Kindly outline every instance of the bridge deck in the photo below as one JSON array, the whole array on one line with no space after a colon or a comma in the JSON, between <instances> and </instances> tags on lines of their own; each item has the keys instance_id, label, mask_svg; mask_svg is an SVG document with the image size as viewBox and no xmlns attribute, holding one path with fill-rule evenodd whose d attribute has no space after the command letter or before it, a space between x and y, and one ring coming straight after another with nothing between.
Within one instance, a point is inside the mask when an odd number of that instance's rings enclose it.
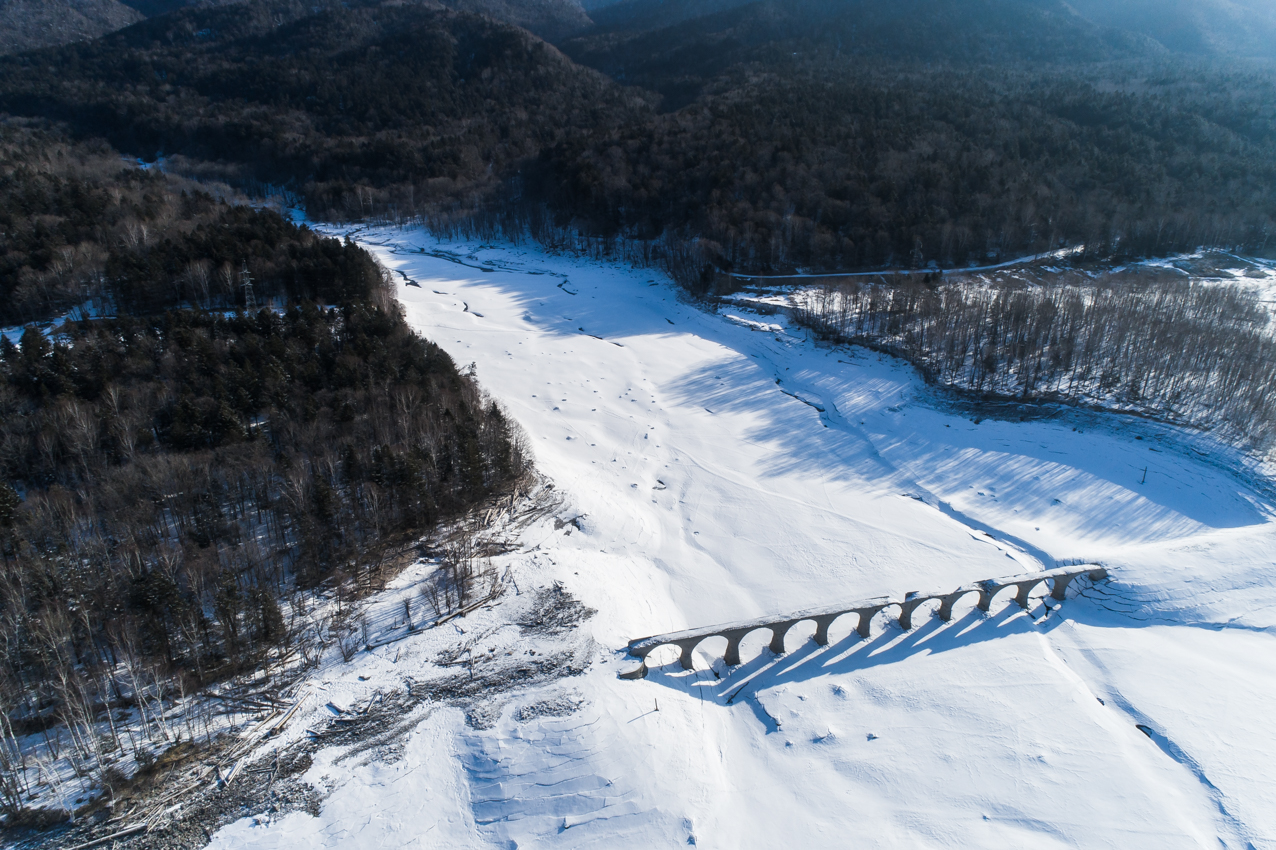
<instances>
[{"instance_id":1,"label":"bridge deck","mask_svg":"<svg viewBox=\"0 0 1276 850\"><path fill-rule=\"evenodd\" d=\"M942 600L969 593L978 593L987 598L1006 587L1020 587L1022 595L1026 596L1025 582L1035 584L1048 579L1070 581L1084 574L1094 581L1107 576L1107 570L1095 565L1056 568L1041 572L984 580L949 591L933 593L910 592L901 598L884 596L833 606L806 609L788 614L767 616L731 623L684 630L634 639L627 644L627 653L641 659L658 647L666 645L684 645L718 635L730 639L760 628L786 627L805 620L818 621L856 612L875 613L894 604L901 607L901 624L907 628L912 610L916 605L929 600Z\"/></svg>"}]
</instances>

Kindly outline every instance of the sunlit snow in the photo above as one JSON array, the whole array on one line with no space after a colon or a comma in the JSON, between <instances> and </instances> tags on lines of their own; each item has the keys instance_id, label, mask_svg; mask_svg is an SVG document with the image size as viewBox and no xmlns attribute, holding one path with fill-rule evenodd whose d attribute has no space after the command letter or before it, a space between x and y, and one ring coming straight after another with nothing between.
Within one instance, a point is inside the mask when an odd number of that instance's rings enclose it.
<instances>
[{"instance_id":1,"label":"sunlit snow","mask_svg":"<svg viewBox=\"0 0 1276 850\"><path fill-rule=\"evenodd\" d=\"M1276 846L1276 724L1276 532L1262 481L1225 451L1151 423L1089 416L1045 421L983 420L932 395L906 365L865 351L818 346L779 315L703 311L652 270L547 255L535 249L438 243L420 232L385 230L360 235L383 263L419 284L398 290L410 323L477 374L527 431L538 466L583 518L574 534L538 525L508 561L522 588L558 581L598 613L580 628L599 645L587 673L511 698L492 728L474 729L457 708L425 706L398 762L321 753L306 777L327 794L320 813L242 820L216 834L214 848L571 847L1255 847ZM771 656L762 631L746 640L741 667L725 669L710 643L691 674L661 655L644 681L619 680L636 662L619 652L629 639L655 633L1031 571L1060 563L1103 563L1112 577L1053 610L996 606L987 618L966 603L949 624L923 615L910 633L879 621L867 641L839 622L824 649L809 641L810 623L792 630L784 656ZM355 700L425 664L412 642L441 639L428 633L360 656L315 685ZM570 704L561 714L521 710L551 698ZM460 263L417 251L449 251Z\"/></svg>"}]
</instances>

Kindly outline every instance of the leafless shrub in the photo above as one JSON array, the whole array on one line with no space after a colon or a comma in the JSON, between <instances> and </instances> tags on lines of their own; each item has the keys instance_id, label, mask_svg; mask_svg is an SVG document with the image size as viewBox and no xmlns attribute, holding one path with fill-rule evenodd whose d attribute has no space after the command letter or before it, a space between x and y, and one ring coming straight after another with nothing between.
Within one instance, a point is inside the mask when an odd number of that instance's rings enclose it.
<instances>
[{"instance_id":1,"label":"leafless shrub","mask_svg":"<svg viewBox=\"0 0 1276 850\"><path fill-rule=\"evenodd\" d=\"M360 617L355 623L347 624L337 629L337 643L343 661L349 663L362 647L367 645L367 623L366 618Z\"/></svg>"},{"instance_id":2,"label":"leafless shrub","mask_svg":"<svg viewBox=\"0 0 1276 850\"><path fill-rule=\"evenodd\" d=\"M476 523L472 522L456 530L444 547L444 555L438 568L422 585L419 594L438 618L448 616L496 595L501 585L499 575L494 568Z\"/></svg>"}]
</instances>

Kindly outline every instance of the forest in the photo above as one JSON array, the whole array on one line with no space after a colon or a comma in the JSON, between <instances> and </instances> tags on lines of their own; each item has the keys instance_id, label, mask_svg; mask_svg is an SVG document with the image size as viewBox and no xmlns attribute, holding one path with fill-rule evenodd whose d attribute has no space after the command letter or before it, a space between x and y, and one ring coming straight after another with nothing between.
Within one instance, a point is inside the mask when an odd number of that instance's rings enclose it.
<instances>
[{"instance_id":1,"label":"forest","mask_svg":"<svg viewBox=\"0 0 1276 850\"><path fill-rule=\"evenodd\" d=\"M773 272L969 265L1082 244L1090 256L1148 256L1218 244L1262 254L1276 248L1276 126L1270 114L1273 80L1258 78L1211 120L1186 120L1184 105L1195 99L1192 112L1202 116L1218 105L1190 91L1186 73L1157 83L1171 98L1103 94L1094 80L1055 80L1011 72L913 72L874 69L848 73L834 83L815 73L752 85L717 99L614 132L607 140L561 145L541 156L537 185L585 229L650 238L671 230L699 240L709 261L722 271Z\"/></svg>"},{"instance_id":2,"label":"forest","mask_svg":"<svg viewBox=\"0 0 1276 850\"><path fill-rule=\"evenodd\" d=\"M49 320L74 308L102 312L154 312L181 305L211 309L244 306L243 272L247 269L256 299L320 299L332 303L381 297L381 271L363 250L294 226L276 213L237 203L227 187L199 184L137 167L101 143L75 144L51 129L7 121L0 126L0 325Z\"/></svg>"},{"instance_id":3,"label":"forest","mask_svg":"<svg viewBox=\"0 0 1276 850\"><path fill-rule=\"evenodd\" d=\"M74 772L108 788L173 741L162 719L172 702L296 647L305 639L305 598L321 587L343 595L376 585L432 531L517 482L531 464L515 424L446 353L407 328L382 269L361 248L294 225L274 211L225 202L155 170L142 170L97 146L79 146L48 128L6 125L0 205L7 217L0 252L6 322L27 319L25 330L0 334L0 810L17 817L35 778L57 776L52 761L69 759ZM119 710L136 712L140 724L113 722ZM18 745L26 735L44 736L36 751Z\"/></svg>"},{"instance_id":4,"label":"forest","mask_svg":"<svg viewBox=\"0 0 1276 850\"><path fill-rule=\"evenodd\" d=\"M488 197L527 160L557 141L616 123L617 116L644 110L645 94L623 91L600 74L576 65L528 32L484 17L417 4L331 3L316 6L283 0L257 0L222 8L189 9L156 18L95 41L0 59L0 111L64 122L78 138L103 138L117 149L151 161L158 155L169 157L169 170L228 180L243 188L277 187L296 195L315 219L350 220L372 215L412 215L424 210L472 209L478 198Z\"/></svg>"},{"instance_id":5,"label":"forest","mask_svg":"<svg viewBox=\"0 0 1276 850\"><path fill-rule=\"evenodd\" d=\"M928 381L985 398L1006 398L1031 402L1059 402L1132 412L1204 430L1262 456L1276 447L1276 400L1269 390L1276 385L1276 342L1269 329L1271 316L1258 291L1214 281L1194 281L1177 270L1136 267L1103 274L1063 272L1043 286L1010 280L987 282L958 276L943 281L912 277L889 282L862 283L845 279L808 291L797 318L829 340L862 344L903 357L919 368Z\"/></svg>"},{"instance_id":6,"label":"forest","mask_svg":"<svg viewBox=\"0 0 1276 850\"><path fill-rule=\"evenodd\" d=\"M953 0L912 0L904 4L753 3L666 26L653 25L663 7L597 15L601 24L561 44L574 61L524 31L485 17L412 5L363 3L306 7L280 0L259 0L232 8L180 10L94 41L0 59L0 111L63 121L77 138L102 138L135 157L164 156L168 171L229 182L251 192L288 192L318 219L423 221L442 228L472 216L518 238L545 219L559 232L696 247L702 267L751 272L960 265L1081 244L1090 256L1141 256L1211 245L1270 254L1276 195L1276 74L1261 61L1175 56L1147 38L1089 24L1053 5L981 0L975 15Z\"/></svg>"}]
</instances>

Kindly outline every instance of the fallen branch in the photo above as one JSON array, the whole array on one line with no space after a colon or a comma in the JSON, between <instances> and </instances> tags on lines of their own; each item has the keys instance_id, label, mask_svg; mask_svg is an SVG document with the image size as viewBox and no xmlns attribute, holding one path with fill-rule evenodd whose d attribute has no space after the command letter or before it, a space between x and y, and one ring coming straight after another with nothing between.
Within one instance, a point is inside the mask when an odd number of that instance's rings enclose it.
<instances>
[{"instance_id":1,"label":"fallen branch","mask_svg":"<svg viewBox=\"0 0 1276 850\"><path fill-rule=\"evenodd\" d=\"M148 824L144 822L142 823L133 825L115 833L105 836L66 849L68 850L86 850L109 842L140 833L148 829Z\"/></svg>"}]
</instances>

